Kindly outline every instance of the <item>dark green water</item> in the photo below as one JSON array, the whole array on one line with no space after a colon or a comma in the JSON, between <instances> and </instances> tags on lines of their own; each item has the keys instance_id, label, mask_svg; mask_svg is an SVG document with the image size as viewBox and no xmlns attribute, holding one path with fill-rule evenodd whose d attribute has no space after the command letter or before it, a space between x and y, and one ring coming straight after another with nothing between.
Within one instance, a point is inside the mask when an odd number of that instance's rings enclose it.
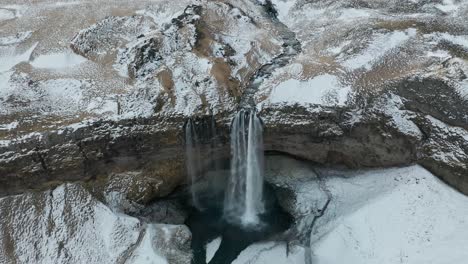
<instances>
[{"instance_id":1,"label":"dark green water","mask_svg":"<svg viewBox=\"0 0 468 264\"><path fill-rule=\"evenodd\" d=\"M206 244L217 237L222 237L222 241L218 250L210 262L210 264L228 264L237 258L240 252L255 242L264 241L288 229L292 222L292 218L280 208L274 195L271 189L266 186L265 193L266 208L265 213L260 216L261 222L260 226L249 227L245 227L231 223L223 218L221 205L223 197L213 197L203 200L204 210L198 210L191 207L189 215L185 223L190 229L192 233L192 247L194 255L193 264L205 264L206 248Z\"/></svg>"}]
</instances>

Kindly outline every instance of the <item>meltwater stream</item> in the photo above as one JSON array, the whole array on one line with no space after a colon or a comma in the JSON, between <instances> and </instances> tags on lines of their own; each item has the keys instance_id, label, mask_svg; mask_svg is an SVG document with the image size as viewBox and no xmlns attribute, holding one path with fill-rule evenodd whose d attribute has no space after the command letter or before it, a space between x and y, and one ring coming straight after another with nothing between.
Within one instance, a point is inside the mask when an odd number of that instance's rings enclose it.
<instances>
[{"instance_id":1,"label":"meltwater stream","mask_svg":"<svg viewBox=\"0 0 468 264\"><path fill-rule=\"evenodd\" d=\"M234 119L231 126L231 172L225 194L224 211L224 216L228 222L239 223L244 226L250 226L259 224L259 215L264 212L263 193L263 132L262 123L254 111L249 111L241 110Z\"/></svg>"}]
</instances>

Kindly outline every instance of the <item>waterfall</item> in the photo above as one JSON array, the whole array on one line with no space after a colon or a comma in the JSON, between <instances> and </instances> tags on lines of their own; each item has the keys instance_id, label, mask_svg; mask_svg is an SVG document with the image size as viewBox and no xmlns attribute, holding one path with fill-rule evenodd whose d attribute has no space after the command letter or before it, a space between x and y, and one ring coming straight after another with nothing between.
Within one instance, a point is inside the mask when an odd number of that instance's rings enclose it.
<instances>
[{"instance_id":1,"label":"waterfall","mask_svg":"<svg viewBox=\"0 0 468 264\"><path fill-rule=\"evenodd\" d=\"M222 166L220 162L220 159L215 158L216 154L216 151L220 143L219 140L217 133L215 117L213 116L212 115L210 124L211 136L211 157L213 158L214 162L213 168L215 171L219 171L222 170Z\"/></svg>"},{"instance_id":2,"label":"waterfall","mask_svg":"<svg viewBox=\"0 0 468 264\"><path fill-rule=\"evenodd\" d=\"M233 120L231 128L231 173L226 192L224 208L224 214L227 220L236 223L240 223L245 226L254 225L259 224L259 214L264 211L263 198L263 129L262 124L255 112L241 110Z\"/></svg>"},{"instance_id":3,"label":"waterfall","mask_svg":"<svg viewBox=\"0 0 468 264\"><path fill-rule=\"evenodd\" d=\"M185 129L186 156L186 164L187 174L189 178L190 186L190 190L193 204L197 209L201 209L201 206L194 183L196 182L198 176L201 171L200 151L200 147L198 141L199 139L197 135L196 128L192 119L189 119L186 124Z\"/></svg>"}]
</instances>

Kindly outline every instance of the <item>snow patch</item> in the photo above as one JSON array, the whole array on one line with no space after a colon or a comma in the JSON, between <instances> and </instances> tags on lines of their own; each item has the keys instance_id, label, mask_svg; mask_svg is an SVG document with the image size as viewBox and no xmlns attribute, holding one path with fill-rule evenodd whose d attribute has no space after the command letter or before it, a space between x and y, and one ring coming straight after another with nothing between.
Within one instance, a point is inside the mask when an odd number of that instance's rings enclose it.
<instances>
[{"instance_id":1,"label":"snow patch","mask_svg":"<svg viewBox=\"0 0 468 264\"><path fill-rule=\"evenodd\" d=\"M468 79L466 79L460 83L457 87L457 90L461 97L465 99L466 100L468 100Z\"/></svg>"},{"instance_id":2,"label":"snow patch","mask_svg":"<svg viewBox=\"0 0 468 264\"><path fill-rule=\"evenodd\" d=\"M285 244L286 243L272 242L267 242L263 243L258 243L251 245L244 250L239 255L231 264L248 264L252 263L259 264L269 264L273 263L290 264L306 264L304 257L305 253L305 248L298 246L290 246L289 250Z\"/></svg>"},{"instance_id":3,"label":"snow patch","mask_svg":"<svg viewBox=\"0 0 468 264\"><path fill-rule=\"evenodd\" d=\"M36 47L38 43L35 43L34 45L23 53L21 54L14 54L15 50L13 50L11 55L8 55L0 57L2 62L0 64L0 73L5 72L10 70L19 63L29 61L32 53Z\"/></svg>"},{"instance_id":4,"label":"snow patch","mask_svg":"<svg viewBox=\"0 0 468 264\"><path fill-rule=\"evenodd\" d=\"M442 50L437 50L435 51L428 51L427 54L428 57L432 57L436 58L445 59L452 57L451 56L448 51Z\"/></svg>"},{"instance_id":5,"label":"snow patch","mask_svg":"<svg viewBox=\"0 0 468 264\"><path fill-rule=\"evenodd\" d=\"M403 102L401 98L396 95L392 94L387 97L382 105L378 105L377 110L381 111L391 118L392 124L401 132L405 134L413 136L420 139L423 135L418 127L411 119L413 113L411 111L401 110L403 106Z\"/></svg>"},{"instance_id":6,"label":"snow patch","mask_svg":"<svg viewBox=\"0 0 468 264\"><path fill-rule=\"evenodd\" d=\"M341 11L341 15L337 18L345 21L358 19L369 18L371 15L370 11L365 9L347 8L348 9L344 9Z\"/></svg>"},{"instance_id":7,"label":"snow patch","mask_svg":"<svg viewBox=\"0 0 468 264\"><path fill-rule=\"evenodd\" d=\"M52 79L40 83L40 86L43 90L48 99L46 103L51 107L51 111L78 111L82 106L81 102L83 98L83 94L82 90L83 82L75 79Z\"/></svg>"},{"instance_id":8,"label":"snow patch","mask_svg":"<svg viewBox=\"0 0 468 264\"><path fill-rule=\"evenodd\" d=\"M7 5L0 7L0 11L1 9L13 12L14 16L14 18L18 18L23 16L26 12L27 13L30 6L26 4L10 4L12 5Z\"/></svg>"},{"instance_id":9,"label":"snow patch","mask_svg":"<svg viewBox=\"0 0 468 264\"><path fill-rule=\"evenodd\" d=\"M326 75L321 75L308 80L289 79L274 87L269 98L271 103L280 103L284 102L289 103L331 105L344 105L352 88L340 85L338 78L334 75L324 74Z\"/></svg>"},{"instance_id":10,"label":"snow patch","mask_svg":"<svg viewBox=\"0 0 468 264\"><path fill-rule=\"evenodd\" d=\"M218 237L206 244L206 263L210 262L219 248L222 241L222 237Z\"/></svg>"},{"instance_id":11,"label":"snow patch","mask_svg":"<svg viewBox=\"0 0 468 264\"><path fill-rule=\"evenodd\" d=\"M1 9L0 7L0 22L13 19L16 17L14 12L10 10L6 9Z\"/></svg>"},{"instance_id":12,"label":"snow patch","mask_svg":"<svg viewBox=\"0 0 468 264\"><path fill-rule=\"evenodd\" d=\"M410 39L416 35L416 29L411 28L404 31L395 31L387 34L383 33L377 33L367 46L363 51L347 60L343 61L343 65L348 68L353 69L364 68L369 71L372 67L374 62L386 54L386 53L396 49Z\"/></svg>"},{"instance_id":13,"label":"snow patch","mask_svg":"<svg viewBox=\"0 0 468 264\"><path fill-rule=\"evenodd\" d=\"M91 100L86 109L86 111L91 112L98 114L104 114L106 113L117 114L119 105L116 99L109 99L111 98L106 99L101 97L96 97Z\"/></svg>"},{"instance_id":14,"label":"snow patch","mask_svg":"<svg viewBox=\"0 0 468 264\"><path fill-rule=\"evenodd\" d=\"M69 1L65 2L56 2L53 4L57 7L70 6L77 5L83 3L82 1Z\"/></svg>"},{"instance_id":15,"label":"snow patch","mask_svg":"<svg viewBox=\"0 0 468 264\"><path fill-rule=\"evenodd\" d=\"M446 13L457 10L459 7L459 6L455 4L453 0L443 0L442 3L443 4L437 4L436 7L437 8L442 11Z\"/></svg>"},{"instance_id":16,"label":"snow patch","mask_svg":"<svg viewBox=\"0 0 468 264\"><path fill-rule=\"evenodd\" d=\"M12 122L8 124L0 124L0 131L4 130L5 131L9 131L16 128L19 124L19 122L15 121L13 122Z\"/></svg>"},{"instance_id":17,"label":"snow patch","mask_svg":"<svg viewBox=\"0 0 468 264\"><path fill-rule=\"evenodd\" d=\"M145 232L144 236L139 247L133 252L132 256L129 260L129 263L142 264L168 264L167 260L161 256L157 254L156 250L153 246L153 239L155 235L156 231L154 225L148 225Z\"/></svg>"},{"instance_id":18,"label":"snow patch","mask_svg":"<svg viewBox=\"0 0 468 264\"><path fill-rule=\"evenodd\" d=\"M292 9L296 3L296 1L290 0L273 0L272 2L278 12L278 17L280 21L284 21L289 18L288 17L289 13Z\"/></svg>"},{"instance_id":19,"label":"snow patch","mask_svg":"<svg viewBox=\"0 0 468 264\"><path fill-rule=\"evenodd\" d=\"M4 45L2 46L17 44L22 42L31 37L32 33L32 31L27 31L23 32L20 32L15 34L15 35L3 37L0 37L0 46Z\"/></svg>"},{"instance_id":20,"label":"snow patch","mask_svg":"<svg viewBox=\"0 0 468 264\"><path fill-rule=\"evenodd\" d=\"M439 37L442 39L446 40L453 43L464 47L468 49L468 36L464 35L457 35L459 36L448 34L450 33L439 33L438 36Z\"/></svg>"},{"instance_id":21,"label":"snow patch","mask_svg":"<svg viewBox=\"0 0 468 264\"><path fill-rule=\"evenodd\" d=\"M348 41L345 41L339 45L334 47L329 48L328 51L333 55L337 55L341 53L346 46L352 43L352 41L350 40L346 40Z\"/></svg>"},{"instance_id":22,"label":"snow patch","mask_svg":"<svg viewBox=\"0 0 468 264\"><path fill-rule=\"evenodd\" d=\"M36 68L51 69L57 70L58 69L69 68L78 65L88 60L87 59L70 51L65 52L53 53L41 55L33 60L31 63L32 66Z\"/></svg>"},{"instance_id":23,"label":"snow patch","mask_svg":"<svg viewBox=\"0 0 468 264\"><path fill-rule=\"evenodd\" d=\"M156 5L140 10L135 11L136 14L146 16L151 18L156 25L161 29L165 28L163 27L172 23L172 19L177 17L183 13L185 8L190 4L190 1L184 0L179 0L177 1L161 1Z\"/></svg>"}]
</instances>

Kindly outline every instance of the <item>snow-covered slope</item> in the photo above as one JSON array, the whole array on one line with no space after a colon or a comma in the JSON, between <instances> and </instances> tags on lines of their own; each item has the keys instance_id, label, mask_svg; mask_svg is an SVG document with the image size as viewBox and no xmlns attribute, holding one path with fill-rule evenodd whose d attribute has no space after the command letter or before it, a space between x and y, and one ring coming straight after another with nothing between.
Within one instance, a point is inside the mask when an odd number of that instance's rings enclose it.
<instances>
[{"instance_id":1,"label":"snow-covered slope","mask_svg":"<svg viewBox=\"0 0 468 264\"><path fill-rule=\"evenodd\" d=\"M179 1L157 0L132 3L83 1L59 2L43 0L30 3L9 0L1 4L0 58L4 61L0 67L0 104L1 125L5 125L21 117L21 121L14 130L16 134L52 130L85 120L133 118L143 116L183 114L187 115L233 112L244 96L253 96L258 107L276 103L333 106L343 106L367 100L370 96L387 91L391 83L405 78L432 77L450 82L454 92L466 97L467 84L464 77L467 73L466 50L468 46L466 13L468 9L466 0L454 1L328 1L274 0L271 13L265 6L268 1ZM70 98L64 100L63 90ZM12 139L9 134L0 137ZM71 104L69 109L60 106Z\"/></svg>"},{"instance_id":2,"label":"snow-covered slope","mask_svg":"<svg viewBox=\"0 0 468 264\"><path fill-rule=\"evenodd\" d=\"M373 180L385 177L394 182L391 190L382 190L378 196L368 201L359 208L333 219L334 227L329 231L316 238L317 234L312 234L312 251L314 263L330 264L335 263L415 263L430 263L439 264L450 263L457 264L465 263L468 258L466 247L468 243L468 198L452 189L428 172L420 167L413 167L368 173L349 180L353 184L366 188L376 188L376 184L365 184L366 179ZM339 183L334 183L332 179L328 184L330 193L346 192ZM337 196L338 201L331 202L338 204L348 198L348 194L344 193ZM334 210L332 205L328 210ZM346 181L341 179L336 182ZM321 230L317 225L316 230Z\"/></svg>"},{"instance_id":3,"label":"snow-covered slope","mask_svg":"<svg viewBox=\"0 0 468 264\"><path fill-rule=\"evenodd\" d=\"M0 263L114 263L162 263L189 263L191 255L187 248L190 244L190 232L186 226L156 225L147 225L136 218L115 212L97 200L81 186L72 184L64 184L50 191L0 198Z\"/></svg>"},{"instance_id":4,"label":"snow-covered slope","mask_svg":"<svg viewBox=\"0 0 468 264\"><path fill-rule=\"evenodd\" d=\"M357 171L333 170L318 168L290 159L274 158L270 162L269 180L279 187L292 190L294 194L293 207L287 203L288 199L284 200L286 206L299 219L296 223L301 232L310 232L310 251L301 252L314 263L324 264L347 263L359 264L376 263L409 263L413 264L426 263L442 264L447 263L459 264L465 263L468 258L466 247L468 243L468 198L445 184L426 170L418 166L377 170ZM257 250L246 250L245 254L250 253L250 260L270 253L259 245ZM280 244L270 250L277 251ZM324 206L328 198L329 204ZM278 253L271 252L272 256ZM269 263L266 261L257 263Z\"/></svg>"},{"instance_id":5,"label":"snow-covered slope","mask_svg":"<svg viewBox=\"0 0 468 264\"><path fill-rule=\"evenodd\" d=\"M341 105L354 102L353 97L367 97L386 88L386 84L398 79L425 74L429 74L441 77L440 73L428 69L428 65L438 65L445 60L455 59L460 56L465 57L463 64L466 64L466 48L468 43L465 37L467 33L467 1L354 1L348 0L332 1L272 0L278 12L278 19L295 33L302 46L302 52L284 67L276 70L260 87L256 100L261 104L277 102L328 105ZM458 86L466 87L462 79L455 81Z\"/></svg>"}]
</instances>

